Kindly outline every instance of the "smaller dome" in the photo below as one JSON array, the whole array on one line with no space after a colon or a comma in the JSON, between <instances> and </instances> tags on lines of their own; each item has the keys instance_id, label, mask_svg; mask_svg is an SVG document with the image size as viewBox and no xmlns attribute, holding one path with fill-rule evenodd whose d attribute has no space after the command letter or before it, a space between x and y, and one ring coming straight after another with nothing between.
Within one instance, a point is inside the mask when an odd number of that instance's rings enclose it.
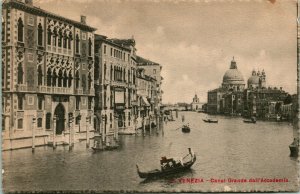
<instances>
[{"instance_id":1,"label":"smaller dome","mask_svg":"<svg viewBox=\"0 0 300 194\"><path fill-rule=\"evenodd\" d=\"M259 76L255 75L251 76L248 80L248 87L251 85L259 85L259 78L260 80Z\"/></svg>"}]
</instances>

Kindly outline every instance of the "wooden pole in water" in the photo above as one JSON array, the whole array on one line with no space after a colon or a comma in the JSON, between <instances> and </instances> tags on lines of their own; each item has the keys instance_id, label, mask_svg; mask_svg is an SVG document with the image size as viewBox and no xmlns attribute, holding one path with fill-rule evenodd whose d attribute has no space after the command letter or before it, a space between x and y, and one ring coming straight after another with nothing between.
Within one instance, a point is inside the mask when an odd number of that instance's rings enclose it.
<instances>
[{"instance_id":1,"label":"wooden pole in water","mask_svg":"<svg viewBox=\"0 0 300 194\"><path fill-rule=\"evenodd\" d=\"M143 130L143 136L145 136L145 122L144 115L142 120Z\"/></svg>"},{"instance_id":2,"label":"wooden pole in water","mask_svg":"<svg viewBox=\"0 0 300 194\"><path fill-rule=\"evenodd\" d=\"M35 150L35 127L36 119L34 116L32 119L32 152L36 151Z\"/></svg>"},{"instance_id":3,"label":"wooden pole in water","mask_svg":"<svg viewBox=\"0 0 300 194\"><path fill-rule=\"evenodd\" d=\"M71 115L69 118L69 150L72 150L73 144L72 138L73 132L72 134L73 128L73 118Z\"/></svg>"},{"instance_id":4,"label":"wooden pole in water","mask_svg":"<svg viewBox=\"0 0 300 194\"><path fill-rule=\"evenodd\" d=\"M88 149L89 145L89 133L88 126L89 118L87 115L86 120L86 146Z\"/></svg>"},{"instance_id":5,"label":"wooden pole in water","mask_svg":"<svg viewBox=\"0 0 300 194\"><path fill-rule=\"evenodd\" d=\"M53 149L56 149L56 118L57 120L56 115L54 115L53 120Z\"/></svg>"}]
</instances>

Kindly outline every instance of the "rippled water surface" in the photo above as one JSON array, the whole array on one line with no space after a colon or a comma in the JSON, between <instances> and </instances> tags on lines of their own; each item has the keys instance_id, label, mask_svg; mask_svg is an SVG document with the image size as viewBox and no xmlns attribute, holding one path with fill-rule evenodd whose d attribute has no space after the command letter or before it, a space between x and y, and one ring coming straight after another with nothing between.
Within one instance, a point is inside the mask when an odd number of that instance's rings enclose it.
<instances>
[{"instance_id":1,"label":"rippled water surface","mask_svg":"<svg viewBox=\"0 0 300 194\"><path fill-rule=\"evenodd\" d=\"M116 191L124 190L145 191L252 191L258 190L281 191L297 190L297 161L289 156L289 145L293 138L293 127L288 123L264 122L257 121L257 124L244 124L241 118L236 118L217 116L219 123L215 124L204 123L201 119L207 116L201 113L187 112L180 112L177 121L165 123L163 130L148 132L145 137L141 135L131 136L120 136L122 145L119 150L95 153L90 149L85 148L85 142L77 144L71 152L65 147L59 146L55 151L50 147L38 147L33 155L30 149L16 150L3 153L3 164L5 172L3 179L4 191L77 190ZM138 177L136 170L137 162L142 170L148 170L159 167L159 160L161 156L185 156L188 147L192 147L197 156L197 160L191 170L186 172L162 179L144 181ZM280 183L210 183L211 178L215 179L240 178L286 178L290 182ZM191 132L186 134L177 129L181 124L181 114L185 114L185 121L190 123ZM169 181L180 178L203 178L204 182L195 184L174 182Z\"/></svg>"}]
</instances>

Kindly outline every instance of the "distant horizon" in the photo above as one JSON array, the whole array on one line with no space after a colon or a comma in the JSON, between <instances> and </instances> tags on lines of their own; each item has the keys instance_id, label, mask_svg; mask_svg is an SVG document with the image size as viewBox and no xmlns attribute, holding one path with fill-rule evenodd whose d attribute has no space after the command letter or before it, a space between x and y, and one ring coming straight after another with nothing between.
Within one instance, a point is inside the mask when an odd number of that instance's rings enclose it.
<instances>
[{"instance_id":1,"label":"distant horizon","mask_svg":"<svg viewBox=\"0 0 300 194\"><path fill-rule=\"evenodd\" d=\"M79 15L87 15L87 24L98 29L95 33L104 35L110 38L131 38L133 35L136 41L137 55L162 65L162 75L164 79L162 83L163 97L163 103L172 102L191 101L196 92L201 101L207 101L207 91L220 87L224 73L229 69L231 59L234 55L238 68L244 76L245 87L253 69L264 69L266 73L266 86L281 88L291 94L296 93L297 85L297 38L297 25L296 1L202 1L181 1L177 2L155 1L115 1L111 2L99 0L34 0L34 5L46 10L74 20L79 21ZM57 7L64 7L58 10Z\"/></svg>"}]
</instances>

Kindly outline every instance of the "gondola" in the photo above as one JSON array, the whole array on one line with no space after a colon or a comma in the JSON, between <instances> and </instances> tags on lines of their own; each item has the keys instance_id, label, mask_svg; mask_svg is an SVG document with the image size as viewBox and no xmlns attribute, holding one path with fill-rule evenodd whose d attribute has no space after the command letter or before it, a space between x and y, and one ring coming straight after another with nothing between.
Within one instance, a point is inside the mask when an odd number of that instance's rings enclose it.
<instances>
[{"instance_id":1,"label":"gondola","mask_svg":"<svg viewBox=\"0 0 300 194\"><path fill-rule=\"evenodd\" d=\"M175 163L175 162L172 158L170 159L165 158L167 157L163 157L161 161L161 170L157 169L146 172L141 172L139 169L138 165L136 165L137 169L137 172L140 178L148 179L158 177L163 177L168 175L177 173L190 169L193 164L194 164L196 160L196 156L191 150L191 148L189 148L189 153L188 155L183 158L185 158L188 156L192 157L191 158L189 161L185 162Z\"/></svg>"},{"instance_id":2,"label":"gondola","mask_svg":"<svg viewBox=\"0 0 300 194\"><path fill-rule=\"evenodd\" d=\"M256 122L256 120L243 120L244 123L251 123L255 124Z\"/></svg>"},{"instance_id":3,"label":"gondola","mask_svg":"<svg viewBox=\"0 0 300 194\"><path fill-rule=\"evenodd\" d=\"M190 127L187 125L183 125L182 130L183 133L189 133L190 131Z\"/></svg>"},{"instance_id":4,"label":"gondola","mask_svg":"<svg viewBox=\"0 0 300 194\"><path fill-rule=\"evenodd\" d=\"M98 147L90 147L95 151L103 151L108 150L106 151L110 150L114 150L120 147L118 146L120 145L112 145L112 146Z\"/></svg>"},{"instance_id":5,"label":"gondola","mask_svg":"<svg viewBox=\"0 0 300 194\"><path fill-rule=\"evenodd\" d=\"M201 119L205 122L210 123L218 123L218 120L208 119Z\"/></svg>"}]
</instances>

